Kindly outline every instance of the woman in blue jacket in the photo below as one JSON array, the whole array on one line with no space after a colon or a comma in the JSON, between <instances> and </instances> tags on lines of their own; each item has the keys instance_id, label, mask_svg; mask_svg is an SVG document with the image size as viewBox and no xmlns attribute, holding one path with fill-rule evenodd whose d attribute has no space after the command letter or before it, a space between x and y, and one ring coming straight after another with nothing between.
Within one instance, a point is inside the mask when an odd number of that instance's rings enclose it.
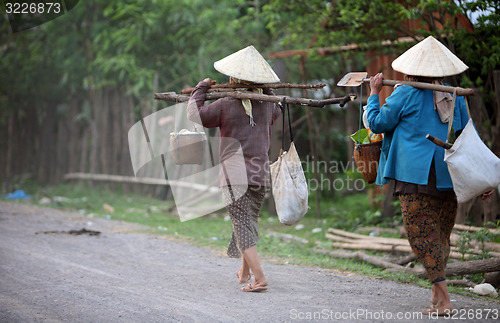
<instances>
[{"instance_id":1,"label":"woman in blue jacket","mask_svg":"<svg viewBox=\"0 0 500 323\"><path fill-rule=\"evenodd\" d=\"M450 249L450 236L456 218L457 202L448 170L444 160L444 149L426 139L426 134L430 134L446 142L451 109L454 109L453 127L457 135L466 126L468 115L463 97L457 97L454 108L451 105L452 97L446 93L420 89L405 85L397 86L384 105L380 108L379 93L382 87L383 74L379 73L370 79L371 90L367 108L367 117L371 130L375 133L385 133L376 182L379 186L395 180L394 194L399 197L405 227L411 247L418 259L423 265L432 284L431 306L423 310L424 314L435 313L443 315L452 310L445 279L445 269ZM407 75L405 79L409 81L440 83L443 77L461 73L468 67L464 64L442 44L430 36L413 47L395 60L392 65L394 69Z\"/></svg>"}]
</instances>

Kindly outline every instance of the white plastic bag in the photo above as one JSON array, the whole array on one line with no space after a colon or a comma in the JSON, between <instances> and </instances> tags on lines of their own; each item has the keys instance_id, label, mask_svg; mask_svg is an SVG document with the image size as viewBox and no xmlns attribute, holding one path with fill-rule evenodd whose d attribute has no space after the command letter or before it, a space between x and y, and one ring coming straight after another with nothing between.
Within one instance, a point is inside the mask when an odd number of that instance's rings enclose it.
<instances>
[{"instance_id":1,"label":"white plastic bag","mask_svg":"<svg viewBox=\"0 0 500 323\"><path fill-rule=\"evenodd\" d=\"M293 141L288 152L283 152L276 162L270 165L272 184L272 191L275 202L277 212L280 222L286 225L292 225L298 222L308 212L308 191L307 182L302 167L301 162L296 150Z\"/></svg>"},{"instance_id":2,"label":"white plastic bag","mask_svg":"<svg viewBox=\"0 0 500 323\"><path fill-rule=\"evenodd\" d=\"M496 297L498 296L498 294L494 287L494 286L488 283L482 283L484 284L479 284L473 287L472 291L475 293L479 295L485 296Z\"/></svg>"},{"instance_id":3,"label":"white plastic bag","mask_svg":"<svg viewBox=\"0 0 500 323\"><path fill-rule=\"evenodd\" d=\"M473 125L472 119L469 119L468 123L460 135L453 144L452 148L445 150L445 154L444 161L447 163L449 172L453 183L453 187L459 203L466 202L479 195L497 188L500 184L500 160L482 141L478 135Z\"/></svg>"}]
</instances>

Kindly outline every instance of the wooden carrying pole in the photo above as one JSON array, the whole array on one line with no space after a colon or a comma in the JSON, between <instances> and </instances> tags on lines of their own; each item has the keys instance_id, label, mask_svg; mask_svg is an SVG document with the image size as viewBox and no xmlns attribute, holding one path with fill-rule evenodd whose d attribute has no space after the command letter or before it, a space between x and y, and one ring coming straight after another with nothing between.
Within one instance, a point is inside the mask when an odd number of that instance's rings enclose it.
<instances>
[{"instance_id":1,"label":"wooden carrying pole","mask_svg":"<svg viewBox=\"0 0 500 323\"><path fill-rule=\"evenodd\" d=\"M283 102L283 98L285 98L287 103L296 105L300 105L316 107L323 107L330 104L338 104L342 107L348 102L355 99L356 95L350 95L342 97L322 100L318 100L276 95L259 94L251 92L244 92L236 91L234 92L214 92L206 94L206 100L214 100L226 97L232 97L238 99L247 99L270 102L277 103ZM153 97L157 100L171 101L181 103L189 100L189 96L175 93L176 92L166 92L164 93L155 93Z\"/></svg>"},{"instance_id":2,"label":"wooden carrying pole","mask_svg":"<svg viewBox=\"0 0 500 323\"><path fill-rule=\"evenodd\" d=\"M456 90L456 94L460 96L474 96L474 90L469 88L453 87L450 86L433 84L420 82L403 81L393 80L383 80L383 86L394 86L398 84L410 85L416 88L425 89L450 93L452 93ZM371 78L363 79L363 82L369 82Z\"/></svg>"},{"instance_id":3,"label":"wooden carrying pole","mask_svg":"<svg viewBox=\"0 0 500 323\"><path fill-rule=\"evenodd\" d=\"M213 92L222 89L242 89L265 88L291 88L310 89L314 89L314 90L322 88L326 86L325 84L316 84L312 85L306 84L279 83L253 84L227 83L226 83L221 84L216 84L211 86L208 92ZM194 89L194 87L189 87L191 88L184 89L179 93L183 94L190 94Z\"/></svg>"},{"instance_id":4,"label":"wooden carrying pole","mask_svg":"<svg viewBox=\"0 0 500 323\"><path fill-rule=\"evenodd\" d=\"M435 144L439 146L444 148L445 149L449 149L453 146L451 144L444 142L440 139L433 136L427 133L426 138Z\"/></svg>"},{"instance_id":5,"label":"wooden carrying pole","mask_svg":"<svg viewBox=\"0 0 500 323\"><path fill-rule=\"evenodd\" d=\"M426 83L426 82L403 81L395 80L384 80L382 81L382 85L387 86L393 86L406 84L416 88L423 89L427 89L431 90L451 93L455 93L460 96L474 96L474 90L469 88L464 89L464 88L448 86L446 85ZM368 72L352 72L345 75L337 84L337 86L359 86L365 82L370 82L371 78L366 78Z\"/></svg>"}]
</instances>

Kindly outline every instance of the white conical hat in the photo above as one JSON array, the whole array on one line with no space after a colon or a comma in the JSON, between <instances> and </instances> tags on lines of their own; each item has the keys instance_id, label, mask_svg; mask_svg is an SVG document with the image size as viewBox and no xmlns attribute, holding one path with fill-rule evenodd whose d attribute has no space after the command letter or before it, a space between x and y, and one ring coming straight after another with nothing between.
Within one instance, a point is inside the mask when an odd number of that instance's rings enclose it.
<instances>
[{"instance_id":1,"label":"white conical hat","mask_svg":"<svg viewBox=\"0 0 500 323\"><path fill-rule=\"evenodd\" d=\"M268 63L256 49L251 45L234 53L214 63L214 68L221 73L234 78L255 83L271 83L280 82L279 78Z\"/></svg>"},{"instance_id":2,"label":"white conical hat","mask_svg":"<svg viewBox=\"0 0 500 323\"><path fill-rule=\"evenodd\" d=\"M392 68L397 71L409 75L431 77L444 77L459 74L468 69L468 66L466 65L445 46L433 37L429 36L412 47L405 52L392 62Z\"/></svg>"}]
</instances>

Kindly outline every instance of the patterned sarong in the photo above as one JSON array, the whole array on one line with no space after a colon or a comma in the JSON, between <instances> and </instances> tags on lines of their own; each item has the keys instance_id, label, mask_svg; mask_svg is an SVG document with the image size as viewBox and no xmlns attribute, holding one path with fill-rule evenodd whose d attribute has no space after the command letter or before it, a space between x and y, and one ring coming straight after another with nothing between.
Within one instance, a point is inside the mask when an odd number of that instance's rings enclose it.
<instances>
[{"instance_id":1,"label":"patterned sarong","mask_svg":"<svg viewBox=\"0 0 500 323\"><path fill-rule=\"evenodd\" d=\"M227 252L229 257L235 258L239 258L243 251L257 244L258 238L258 220L259 214L267 188L259 186L249 186L245 193L245 187L237 186L224 186L222 189L224 202L231 218L233 229L231 240ZM234 196L242 196L235 201Z\"/></svg>"},{"instance_id":2,"label":"patterned sarong","mask_svg":"<svg viewBox=\"0 0 500 323\"><path fill-rule=\"evenodd\" d=\"M415 194L403 194L399 195L404 224L411 247L418 260L421 262L426 270L429 280L433 283L437 283L445 280L445 269L450 251L450 237L455 221L457 210L457 202L454 196L446 199L442 199L426 194L417 193Z\"/></svg>"}]
</instances>

